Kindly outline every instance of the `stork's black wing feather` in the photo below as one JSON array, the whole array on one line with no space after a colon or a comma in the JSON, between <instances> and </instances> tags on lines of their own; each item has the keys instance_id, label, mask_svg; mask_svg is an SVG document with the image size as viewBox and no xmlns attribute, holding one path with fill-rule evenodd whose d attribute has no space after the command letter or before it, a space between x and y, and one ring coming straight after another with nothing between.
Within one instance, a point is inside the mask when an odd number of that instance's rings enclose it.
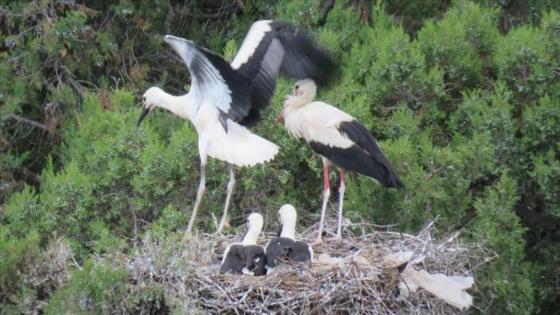
<instances>
[{"instance_id":1,"label":"stork's black wing feather","mask_svg":"<svg viewBox=\"0 0 560 315\"><path fill-rule=\"evenodd\" d=\"M287 257L295 241L290 238L282 237L276 237L271 239L268 244L266 248L266 255L267 265L271 267L275 267L278 262L278 258Z\"/></svg>"},{"instance_id":2,"label":"stork's black wing feather","mask_svg":"<svg viewBox=\"0 0 560 315\"><path fill-rule=\"evenodd\" d=\"M347 148L334 147L317 142L309 142L312 149L342 168L360 173L374 178L386 187L393 187L402 188L404 185L386 157L379 147L375 139L366 127L356 120L341 122L337 128L341 133L351 140L355 144Z\"/></svg>"},{"instance_id":3,"label":"stork's black wing feather","mask_svg":"<svg viewBox=\"0 0 560 315\"><path fill-rule=\"evenodd\" d=\"M246 245L245 248L244 258L245 262L245 267L250 271L256 276L266 275L266 256L263 247L256 245Z\"/></svg>"},{"instance_id":4,"label":"stork's black wing feather","mask_svg":"<svg viewBox=\"0 0 560 315\"><path fill-rule=\"evenodd\" d=\"M307 243L300 241L294 241L294 243L292 247L292 249L289 254L289 258L295 261L300 262L310 261L312 257L311 256L310 247Z\"/></svg>"},{"instance_id":5,"label":"stork's black wing feather","mask_svg":"<svg viewBox=\"0 0 560 315\"><path fill-rule=\"evenodd\" d=\"M258 21L253 24L232 64L235 69L251 80L251 109L241 124L251 125L257 122L260 118L259 114L260 110L268 105L274 92L277 78L280 73L288 77L295 79L311 78L322 86L338 76L337 64L327 51L318 46L311 37L303 29L285 22L275 21Z\"/></svg>"},{"instance_id":6,"label":"stork's black wing feather","mask_svg":"<svg viewBox=\"0 0 560 315\"><path fill-rule=\"evenodd\" d=\"M324 49L318 46L309 34L304 29L284 22L276 21L271 23L273 28L278 34L278 37L285 50L285 54L282 62L281 71L284 75L297 80L309 78L314 80L319 85L326 85L338 76L338 69L337 64L330 54Z\"/></svg>"},{"instance_id":7,"label":"stork's black wing feather","mask_svg":"<svg viewBox=\"0 0 560 315\"><path fill-rule=\"evenodd\" d=\"M207 49L200 47L198 47L202 53L212 64L219 73L229 89L231 97L231 101L229 109L225 113L227 117L235 121L241 121L246 116L247 116L251 107L251 103L250 80L241 73L232 69L230 64L220 56ZM201 59L198 57L197 61Z\"/></svg>"},{"instance_id":8,"label":"stork's black wing feather","mask_svg":"<svg viewBox=\"0 0 560 315\"><path fill-rule=\"evenodd\" d=\"M244 266L245 256L245 250L243 245L238 244L234 244L229 247L229 250L225 253L226 257L220 267L220 273L226 273L230 272L235 273L241 273Z\"/></svg>"}]
</instances>

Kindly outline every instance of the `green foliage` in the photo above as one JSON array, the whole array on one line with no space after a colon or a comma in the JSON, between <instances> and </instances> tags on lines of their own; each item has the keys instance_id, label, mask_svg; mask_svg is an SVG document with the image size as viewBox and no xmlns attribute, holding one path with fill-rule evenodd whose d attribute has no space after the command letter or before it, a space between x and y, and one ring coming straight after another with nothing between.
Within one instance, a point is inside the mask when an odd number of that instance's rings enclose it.
<instances>
[{"instance_id":1,"label":"green foliage","mask_svg":"<svg viewBox=\"0 0 560 315\"><path fill-rule=\"evenodd\" d=\"M485 282L479 284L480 289L486 293L480 298L487 299L495 299L488 312L494 313L525 314L533 314L534 307L533 285L529 279L530 265L524 261L524 251L525 243L523 238L524 230L518 217L514 211L514 206L517 200L516 195L516 181L506 174L503 174L496 186L486 189L483 196L474 201L477 217L472 224L473 233L475 238L484 241L487 247L497 254L493 263L483 268L482 272Z\"/></svg>"},{"instance_id":2,"label":"green foliage","mask_svg":"<svg viewBox=\"0 0 560 315\"><path fill-rule=\"evenodd\" d=\"M123 267L115 268L109 265L103 265L95 264L93 260L87 260L81 269L74 272L68 285L55 293L45 308L45 314L91 314L108 313L119 309L125 301L122 298L126 291L127 270Z\"/></svg>"},{"instance_id":3,"label":"green foliage","mask_svg":"<svg viewBox=\"0 0 560 315\"><path fill-rule=\"evenodd\" d=\"M479 90L474 90L463 95L463 100L456 111L450 117L451 121L450 126L453 131L462 135L471 136L478 133L490 132L492 145L496 151L496 162L502 162L511 165L516 164L515 149L515 142L514 135L515 131L514 122L512 118L510 101L511 96L508 90L498 83L493 94L482 95L483 92Z\"/></svg>"},{"instance_id":4,"label":"green foliage","mask_svg":"<svg viewBox=\"0 0 560 315\"><path fill-rule=\"evenodd\" d=\"M537 156L535 160L535 168L531 175L537 182L545 195L544 197L548 211L557 218L560 217L560 163L557 152L550 151L546 154Z\"/></svg>"},{"instance_id":5,"label":"green foliage","mask_svg":"<svg viewBox=\"0 0 560 315\"><path fill-rule=\"evenodd\" d=\"M442 20L436 21L431 20L418 32L418 44L425 55L429 66L438 66L444 73L446 88L457 91L462 89L476 86L482 82L484 73L483 68L488 67L486 58L494 51L498 37L498 31L496 27L497 14L495 10L485 8L468 1L461 1L447 12Z\"/></svg>"},{"instance_id":6,"label":"green foliage","mask_svg":"<svg viewBox=\"0 0 560 315\"><path fill-rule=\"evenodd\" d=\"M535 104L535 100L545 95L551 95L558 96L560 92L560 84L554 70L559 66L560 60L552 55L547 43L546 35L537 28L529 26L522 26L513 30L499 40L500 42L493 57L498 73L498 78L506 82L508 86L516 95L516 105L519 107Z\"/></svg>"},{"instance_id":7,"label":"green foliage","mask_svg":"<svg viewBox=\"0 0 560 315\"><path fill-rule=\"evenodd\" d=\"M30 274L35 272L36 261L40 259L39 235L36 231L32 231L21 238L17 237L9 237L4 229L0 233L0 309L7 308L15 312L23 312L25 308L22 301L17 300L23 296L25 289L31 284L27 281Z\"/></svg>"},{"instance_id":8,"label":"green foliage","mask_svg":"<svg viewBox=\"0 0 560 315\"><path fill-rule=\"evenodd\" d=\"M560 129L558 127L560 123L560 100L552 98L548 96L540 99L538 105L527 109L523 113L523 126L521 129L523 136L521 141L524 151L534 153L558 149L560 144Z\"/></svg>"},{"instance_id":9,"label":"green foliage","mask_svg":"<svg viewBox=\"0 0 560 315\"><path fill-rule=\"evenodd\" d=\"M557 57L557 62L560 50L560 15L557 11L551 10L552 11L545 12L541 20L540 27L544 33L546 41L547 48L552 55Z\"/></svg>"},{"instance_id":10,"label":"green foliage","mask_svg":"<svg viewBox=\"0 0 560 315\"><path fill-rule=\"evenodd\" d=\"M5 228L3 230L10 235L20 237L24 237L30 230L40 230L43 216L38 211L38 199L35 193L31 187L25 186L22 191L12 194L9 203L6 204L5 209L0 221Z\"/></svg>"},{"instance_id":11,"label":"green foliage","mask_svg":"<svg viewBox=\"0 0 560 315\"><path fill-rule=\"evenodd\" d=\"M443 85L441 73L436 69L427 69L424 55L410 40L408 36L401 27L378 23L372 32L370 32L362 48L368 50L369 57L374 63L367 70L366 84L371 95L371 101L375 104L393 105L404 104L416 109L443 96Z\"/></svg>"},{"instance_id":12,"label":"green foliage","mask_svg":"<svg viewBox=\"0 0 560 315\"><path fill-rule=\"evenodd\" d=\"M73 254L67 241L61 237L53 240L41 248L39 232L32 230L21 237L10 236L7 229L1 229L0 235L0 314L27 314L36 312L42 305L45 298L61 287L67 279L68 266Z\"/></svg>"},{"instance_id":13,"label":"green foliage","mask_svg":"<svg viewBox=\"0 0 560 315\"><path fill-rule=\"evenodd\" d=\"M235 12L208 18L204 2L125 2L76 5L49 1L13 2L5 6L7 14L0 24L5 50L0 52L0 173L0 308L10 313L35 312L48 300L44 313L96 313L156 311L184 311L193 305L171 297L154 281L142 288L130 286L131 276L119 258L140 255L137 241L157 237L155 265L180 267L183 275L189 272L187 266L174 260L181 249L183 228L189 217L198 185L199 167L196 131L189 123L157 110L137 129L139 94L151 84L178 94L189 88L186 72L167 47L162 45L161 34L170 33L189 38L232 59L254 18L280 18L307 28L341 61L341 78L328 89L320 90L317 98L342 108L364 123L379 140L379 144L406 185L406 190L387 189L367 177L349 174L344 215L355 221L364 220L381 224L398 224L397 231L414 231L437 217L442 233L468 227L472 241L486 245L497 257L474 271L478 287L477 305L494 313L522 314L548 311L555 302L553 278L557 277L558 223L554 223L560 216L560 139L560 79L560 15L541 2L528 5L508 1L511 5L536 9L529 18L534 24L506 25L511 9L502 1L425 2L382 1L372 6L365 1L336 1L329 11L314 1L278 1L273 3L246 1ZM281 149L275 160L262 166L238 170L230 221L234 229L252 210L265 213L268 228L274 229L277 208L286 201L297 206L303 227L318 220L321 198L321 161L307 146L287 136L283 126L272 124L293 82L280 78L270 107L263 112L263 122L251 130L278 144ZM211 159L207 167L207 192L196 224L200 231L212 231L223 207L228 173L226 164ZM75 257L70 278L55 283L37 281L49 272L47 251L62 238ZM98 263L95 255L103 255L109 263ZM334 187L330 207L338 202Z\"/></svg>"}]
</instances>

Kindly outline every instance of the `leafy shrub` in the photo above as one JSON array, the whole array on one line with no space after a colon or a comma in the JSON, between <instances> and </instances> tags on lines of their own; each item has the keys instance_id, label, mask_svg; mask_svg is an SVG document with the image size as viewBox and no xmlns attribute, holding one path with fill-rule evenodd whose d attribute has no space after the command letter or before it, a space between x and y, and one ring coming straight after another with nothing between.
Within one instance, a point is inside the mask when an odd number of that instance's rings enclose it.
<instances>
[{"instance_id":1,"label":"leafy shrub","mask_svg":"<svg viewBox=\"0 0 560 315\"><path fill-rule=\"evenodd\" d=\"M95 264L93 260L87 260L81 269L75 270L67 286L57 291L49 301L45 308L45 314L68 314L91 313L109 313L121 309L124 302L122 298L126 291L127 271L123 268L114 268L109 265L101 265Z\"/></svg>"},{"instance_id":2,"label":"leafy shrub","mask_svg":"<svg viewBox=\"0 0 560 315\"><path fill-rule=\"evenodd\" d=\"M510 100L511 96L508 90L501 85L497 85L495 93L488 95L481 95L484 93L479 90L474 90L467 93L463 96L462 102L454 113L450 117L451 122L450 126L453 132L468 136L478 133L490 132L492 145L496 151L496 162L511 165L516 163L515 152L516 154L515 131L514 122L512 117Z\"/></svg>"},{"instance_id":3,"label":"leafy shrub","mask_svg":"<svg viewBox=\"0 0 560 315\"><path fill-rule=\"evenodd\" d=\"M485 244L497 255L476 278L481 292L477 304L496 313L546 312L555 303L554 290L558 261L552 254L557 252L559 171L559 52L557 11L543 11L541 22L517 27L510 32L506 20L512 9L502 1L427 3L420 10L415 3L402 4L402 12L428 13L429 20L399 15L400 2L370 5L363 1L337 1L328 9L314 2L281 0L273 3L244 0L244 6L215 19L203 18L206 2L156 3L126 1L75 6L72 2L13 2L0 9L0 39L6 50L0 53L0 177L0 245L2 260L0 303L9 312L137 312L145 308L156 311L189 310L190 301L170 300L161 287L152 283L143 289L126 286L130 276L117 257L141 255L133 245L148 234L178 235L188 219L198 185L199 167L196 132L188 122L156 110L139 129L134 126L140 110L136 102L147 85L159 85L174 93L184 93L189 78L172 51L162 44L161 34L170 33L190 38L231 58L254 18L280 18L311 29L322 45L328 46L342 65L340 80L316 97L347 111L365 124L378 139L381 147L408 188L403 191L383 188L368 177L348 175L345 215L353 221L365 220L383 224L399 224L395 230L414 231L437 217L443 233L467 226L473 242ZM287 136L283 126L272 124L293 82L280 78L271 106L263 112L263 122L252 130L282 147L275 160L262 166L236 170L237 182L232 203L231 224L234 229L252 210L265 214L267 231L276 228L276 210L288 201L298 208L302 227L318 221L321 198L321 161L309 147ZM207 189L197 226L202 231L212 231L223 206L228 175L225 163L210 159L207 171ZM69 280L45 283L34 280L49 272L47 251L62 238L78 265ZM158 265L168 265L177 249L162 241L151 247L161 256ZM337 206L336 187L333 188L329 212ZM110 263L101 263L94 258L101 255ZM522 5L541 9L546 4ZM166 242L181 244L178 238ZM442 8L452 6L443 16ZM21 186L26 180L34 186ZM29 277L34 268L41 271ZM537 11L528 21L542 14Z\"/></svg>"},{"instance_id":4,"label":"leafy shrub","mask_svg":"<svg viewBox=\"0 0 560 315\"><path fill-rule=\"evenodd\" d=\"M545 97L540 99L537 106L526 109L523 113L523 124L521 130L523 137L521 141L524 151L532 153L544 152L557 149L560 142L560 131L557 127L560 125L560 111L557 110L560 106L560 101L549 97Z\"/></svg>"},{"instance_id":5,"label":"leafy shrub","mask_svg":"<svg viewBox=\"0 0 560 315\"><path fill-rule=\"evenodd\" d=\"M549 151L547 154L537 156L535 160L535 168L531 175L533 178L539 185L541 190L544 194L547 210L556 217L560 217L560 161L558 157L558 152Z\"/></svg>"},{"instance_id":6,"label":"leafy shrub","mask_svg":"<svg viewBox=\"0 0 560 315\"><path fill-rule=\"evenodd\" d=\"M506 82L511 91L515 93L516 104L518 108L529 105L534 104L536 99L550 93L553 95L558 95L560 86L554 71L560 60L555 60L547 46L547 40L544 34L535 27L526 26L522 26L513 30L499 40L500 42L493 57L498 73L498 78Z\"/></svg>"},{"instance_id":7,"label":"leafy shrub","mask_svg":"<svg viewBox=\"0 0 560 315\"><path fill-rule=\"evenodd\" d=\"M477 217L472 224L472 230L476 239L484 241L486 246L497 253L495 259L481 271L485 281L479 285L482 299L495 299L488 312L506 312L512 314L531 314L534 310L533 284L529 281L530 264L524 261L524 252L525 242L523 238L524 230L519 219L514 211L514 206L517 200L516 195L516 181L504 173L495 187L488 188L483 195L474 202Z\"/></svg>"},{"instance_id":8,"label":"leafy shrub","mask_svg":"<svg viewBox=\"0 0 560 315\"><path fill-rule=\"evenodd\" d=\"M498 36L498 31L496 27L497 14L495 10L485 8L471 2L464 1L451 8L440 21L429 20L418 34L418 44L425 55L429 66L438 66L443 72L447 89L457 91L461 89L478 86L482 83L484 74L483 69L489 66L486 61L487 57L493 53Z\"/></svg>"},{"instance_id":9,"label":"leafy shrub","mask_svg":"<svg viewBox=\"0 0 560 315\"><path fill-rule=\"evenodd\" d=\"M32 286L30 281L38 260L40 260L41 251L39 241L39 236L36 231L32 231L21 238L15 237L8 237L6 230L2 229L0 232L0 308L8 310L8 312L24 312L27 308L25 304L24 296L35 293L27 289Z\"/></svg>"},{"instance_id":10,"label":"leafy shrub","mask_svg":"<svg viewBox=\"0 0 560 315\"><path fill-rule=\"evenodd\" d=\"M44 298L60 288L67 280L73 253L67 240L60 238L54 239L47 244L43 250L41 247L40 238L37 232L32 230L23 237L8 237L7 230L1 230L0 235L0 314L25 313L33 313L42 307Z\"/></svg>"}]
</instances>

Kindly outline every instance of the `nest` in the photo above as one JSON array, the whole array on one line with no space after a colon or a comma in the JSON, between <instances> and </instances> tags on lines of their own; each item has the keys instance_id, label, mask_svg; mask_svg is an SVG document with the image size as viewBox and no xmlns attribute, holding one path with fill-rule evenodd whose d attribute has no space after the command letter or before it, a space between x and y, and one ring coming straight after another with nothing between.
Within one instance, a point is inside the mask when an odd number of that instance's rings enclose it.
<instances>
[{"instance_id":1,"label":"nest","mask_svg":"<svg viewBox=\"0 0 560 315\"><path fill-rule=\"evenodd\" d=\"M275 268L265 276L257 277L246 275L219 274L219 265L224 248L230 243L241 241L242 235L220 236L203 234L195 236L184 242L184 248L175 254L185 266L181 267L157 266L152 262L162 255L159 245L145 241L144 247L129 264L137 283L147 279L154 281L166 283L166 296L175 296L174 306L191 313L197 309L206 313L235 314L251 314L274 313L281 314L322 313L397 314L456 314L461 310L425 290L407 290L402 271L409 268L452 276L473 276L476 269L488 260L487 252L479 246L465 243L460 240L457 233L441 239L432 238L433 223L415 235L379 230L376 226L364 224L347 224L343 230L344 234L342 240L327 240L315 249L314 263L283 264ZM313 240L315 227L311 227L300 236L302 240ZM263 243L275 235L266 234ZM333 221L327 227L335 227ZM403 294L403 282L407 293Z\"/></svg>"}]
</instances>

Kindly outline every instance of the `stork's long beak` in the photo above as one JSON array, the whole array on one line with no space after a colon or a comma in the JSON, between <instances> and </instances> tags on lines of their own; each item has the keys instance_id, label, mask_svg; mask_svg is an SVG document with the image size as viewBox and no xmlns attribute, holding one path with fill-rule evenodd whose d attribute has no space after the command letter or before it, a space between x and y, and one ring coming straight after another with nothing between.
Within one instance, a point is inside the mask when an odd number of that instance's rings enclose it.
<instances>
[{"instance_id":1,"label":"stork's long beak","mask_svg":"<svg viewBox=\"0 0 560 315\"><path fill-rule=\"evenodd\" d=\"M279 123L284 121L284 117L285 113L283 110L279 115L276 120L276 123Z\"/></svg>"},{"instance_id":2,"label":"stork's long beak","mask_svg":"<svg viewBox=\"0 0 560 315\"><path fill-rule=\"evenodd\" d=\"M137 127L140 126L141 123L150 111L150 109L146 107L144 107L142 112L137 122Z\"/></svg>"}]
</instances>

